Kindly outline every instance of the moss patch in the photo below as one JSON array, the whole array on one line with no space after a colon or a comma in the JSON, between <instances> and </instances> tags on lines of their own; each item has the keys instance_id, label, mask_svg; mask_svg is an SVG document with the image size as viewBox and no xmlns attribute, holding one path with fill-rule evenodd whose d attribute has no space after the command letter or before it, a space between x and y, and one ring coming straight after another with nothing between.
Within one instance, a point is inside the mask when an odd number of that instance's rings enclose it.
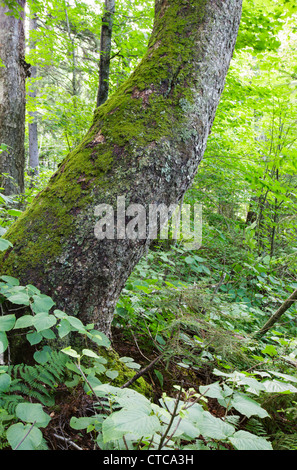
<instances>
[{"instance_id":1,"label":"moss patch","mask_svg":"<svg viewBox=\"0 0 297 470\"><path fill-rule=\"evenodd\" d=\"M102 348L99 352L108 362L107 368L118 372L118 376L112 380L112 385L120 387L130 380L135 375L136 371L128 367L122 362L120 360L120 356L115 350L111 349L107 350ZM141 377L128 387L135 390L148 398L153 398L153 390L150 384L145 381L143 377ZM106 381L106 377L104 375L104 381Z\"/></svg>"}]
</instances>

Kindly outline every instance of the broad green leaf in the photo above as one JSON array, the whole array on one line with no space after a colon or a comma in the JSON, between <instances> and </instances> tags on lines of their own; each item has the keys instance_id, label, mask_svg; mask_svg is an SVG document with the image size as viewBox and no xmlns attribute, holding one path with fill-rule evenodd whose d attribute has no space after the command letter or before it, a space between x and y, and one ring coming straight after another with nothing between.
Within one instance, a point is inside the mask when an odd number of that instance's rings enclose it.
<instances>
[{"instance_id":1,"label":"broad green leaf","mask_svg":"<svg viewBox=\"0 0 297 470\"><path fill-rule=\"evenodd\" d=\"M51 348L48 346L44 346L41 351L36 351L33 356L36 362L37 362L40 364L44 364L49 360L51 352Z\"/></svg>"},{"instance_id":2,"label":"broad green leaf","mask_svg":"<svg viewBox=\"0 0 297 470\"><path fill-rule=\"evenodd\" d=\"M12 294L14 295L8 297L8 300L12 303L19 305L24 305L28 306L30 303L30 298L26 292L18 292L20 293Z\"/></svg>"},{"instance_id":3,"label":"broad green leaf","mask_svg":"<svg viewBox=\"0 0 297 470\"><path fill-rule=\"evenodd\" d=\"M10 375L6 373L2 374L0 374L0 392L4 393L8 391L9 387L10 387L11 379Z\"/></svg>"},{"instance_id":4,"label":"broad green leaf","mask_svg":"<svg viewBox=\"0 0 297 470\"><path fill-rule=\"evenodd\" d=\"M113 380L118 377L119 373L117 370L106 370L105 375L109 378Z\"/></svg>"},{"instance_id":5,"label":"broad green leaf","mask_svg":"<svg viewBox=\"0 0 297 470\"><path fill-rule=\"evenodd\" d=\"M48 296L43 294L39 294L37 295L33 295L33 302L31 306L32 309L34 313L39 314L37 313L49 312L49 311L55 304L51 297Z\"/></svg>"},{"instance_id":6,"label":"broad green leaf","mask_svg":"<svg viewBox=\"0 0 297 470\"><path fill-rule=\"evenodd\" d=\"M135 390L126 388L124 389L117 389L116 394L116 399L120 406L124 408L136 408L134 407L140 408L144 413L145 411L148 415L151 411L151 403L146 397Z\"/></svg>"},{"instance_id":7,"label":"broad green leaf","mask_svg":"<svg viewBox=\"0 0 297 470\"><path fill-rule=\"evenodd\" d=\"M43 337L42 337L41 333L33 332L32 333L28 333L26 336L27 339L31 345L31 346L34 345L39 344L42 340Z\"/></svg>"},{"instance_id":8,"label":"broad green leaf","mask_svg":"<svg viewBox=\"0 0 297 470\"><path fill-rule=\"evenodd\" d=\"M199 388L199 392L205 396L212 398L220 399L224 399L225 397L221 385L218 383L220 382L216 382L206 386L200 386Z\"/></svg>"},{"instance_id":9,"label":"broad green leaf","mask_svg":"<svg viewBox=\"0 0 297 470\"><path fill-rule=\"evenodd\" d=\"M49 340L57 338L56 337L56 336L53 330L49 329L45 329L47 330L42 330L42 335L45 339L49 339Z\"/></svg>"},{"instance_id":10,"label":"broad green leaf","mask_svg":"<svg viewBox=\"0 0 297 470\"><path fill-rule=\"evenodd\" d=\"M94 358L99 359L100 359L100 356L95 353L94 351L87 349L83 349L82 351L83 355Z\"/></svg>"},{"instance_id":11,"label":"broad green leaf","mask_svg":"<svg viewBox=\"0 0 297 470\"><path fill-rule=\"evenodd\" d=\"M269 415L266 410L261 407L256 401L241 393L235 393L230 402L230 406L234 407L238 412L245 416L249 418L254 415L259 417L262 418L269 417Z\"/></svg>"},{"instance_id":12,"label":"broad green leaf","mask_svg":"<svg viewBox=\"0 0 297 470\"><path fill-rule=\"evenodd\" d=\"M85 328L82 322L77 318L73 316L67 316L67 320L73 328L74 328L79 331L81 330L85 330Z\"/></svg>"},{"instance_id":13,"label":"broad green leaf","mask_svg":"<svg viewBox=\"0 0 297 470\"><path fill-rule=\"evenodd\" d=\"M235 428L231 425L223 421L219 418L217 418L208 412L204 412L202 416L197 420L197 425L199 429L201 434L205 437L207 437L218 440L224 440L234 434Z\"/></svg>"},{"instance_id":14,"label":"broad green leaf","mask_svg":"<svg viewBox=\"0 0 297 470\"><path fill-rule=\"evenodd\" d=\"M17 319L15 324L14 329L25 328L26 328L33 325L33 323L34 317L31 315L25 315Z\"/></svg>"},{"instance_id":15,"label":"broad green leaf","mask_svg":"<svg viewBox=\"0 0 297 470\"><path fill-rule=\"evenodd\" d=\"M103 420L103 416L98 415L97 417L82 417L78 418L76 417L72 417L70 421L70 426L74 429L79 430L88 428L90 425L94 425L101 423Z\"/></svg>"},{"instance_id":16,"label":"broad green leaf","mask_svg":"<svg viewBox=\"0 0 297 470\"><path fill-rule=\"evenodd\" d=\"M103 333L96 330L93 330L89 332L88 331L87 335L90 339L98 345L100 346L107 347L107 348L110 347L110 341L107 336Z\"/></svg>"},{"instance_id":17,"label":"broad green leaf","mask_svg":"<svg viewBox=\"0 0 297 470\"><path fill-rule=\"evenodd\" d=\"M43 411L43 406L39 403L19 403L16 408L15 413L18 418L24 422L33 424L35 422L36 427L46 427L51 419L49 415Z\"/></svg>"},{"instance_id":18,"label":"broad green leaf","mask_svg":"<svg viewBox=\"0 0 297 470\"><path fill-rule=\"evenodd\" d=\"M11 209L7 210L7 213L12 216L19 217L23 212L19 210L15 209Z\"/></svg>"},{"instance_id":19,"label":"broad green leaf","mask_svg":"<svg viewBox=\"0 0 297 470\"><path fill-rule=\"evenodd\" d=\"M13 277L5 275L2 275L0 278L1 279L5 281L8 285L15 286L19 286L19 280Z\"/></svg>"},{"instance_id":20,"label":"broad green leaf","mask_svg":"<svg viewBox=\"0 0 297 470\"><path fill-rule=\"evenodd\" d=\"M161 430L160 422L156 416L150 416L139 408L133 409L128 409L124 409L118 412L113 413L104 420L102 427L103 439L105 443L107 442L116 440L127 434L133 434L136 439L145 438L149 438L157 432Z\"/></svg>"},{"instance_id":21,"label":"broad green leaf","mask_svg":"<svg viewBox=\"0 0 297 470\"><path fill-rule=\"evenodd\" d=\"M0 354L1 354L7 349L8 345L8 340L5 332L0 332Z\"/></svg>"},{"instance_id":22,"label":"broad green leaf","mask_svg":"<svg viewBox=\"0 0 297 470\"><path fill-rule=\"evenodd\" d=\"M234 432L234 435L230 437L230 441L237 450L273 450L271 443L265 439L257 436L245 431L240 431Z\"/></svg>"},{"instance_id":23,"label":"broad green leaf","mask_svg":"<svg viewBox=\"0 0 297 470\"><path fill-rule=\"evenodd\" d=\"M58 333L60 338L62 338L68 334L69 332L73 330L70 324L66 319L62 319L59 324L58 327Z\"/></svg>"},{"instance_id":24,"label":"broad green leaf","mask_svg":"<svg viewBox=\"0 0 297 470\"><path fill-rule=\"evenodd\" d=\"M65 354L75 358L80 358L81 356L73 349L69 346L69 347L62 349L61 352L63 352Z\"/></svg>"},{"instance_id":25,"label":"broad green leaf","mask_svg":"<svg viewBox=\"0 0 297 470\"><path fill-rule=\"evenodd\" d=\"M277 377L282 378L287 381L291 381L295 383L297 382L297 377L291 375L278 372L274 371L269 371L269 372Z\"/></svg>"},{"instance_id":26,"label":"broad green leaf","mask_svg":"<svg viewBox=\"0 0 297 470\"><path fill-rule=\"evenodd\" d=\"M55 316L53 315L49 315L46 313L38 313L34 318L33 322L33 326L35 327L37 332L40 332L44 330L48 329L52 327L56 324L57 320Z\"/></svg>"},{"instance_id":27,"label":"broad green leaf","mask_svg":"<svg viewBox=\"0 0 297 470\"><path fill-rule=\"evenodd\" d=\"M8 249L8 248L14 246L9 241L2 238L0 238L0 251L4 251Z\"/></svg>"},{"instance_id":28,"label":"broad green leaf","mask_svg":"<svg viewBox=\"0 0 297 470\"><path fill-rule=\"evenodd\" d=\"M40 430L34 425L32 429L30 424L25 425L21 423L16 423L18 424L14 424L8 428L6 436L8 441L10 445L13 450L17 447L19 448L16 450L36 450L40 445L42 441L42 434ZM24 440L21 444L22 438Z\"/></svg>"},{"instance_id":29,"label":"broad green leaf","mask_svg":"<svg viewBox=\"0 0 297 470\"><path fill-rule=\"evenodd\" d=\"M7 331L11 330L14 326L16 318L14 314L10 314L6 315L0 316L0 331Z\"/></svg>"},{"instance_id":30,"label":"broad green leaf","mask_svg":"<svg viewBox=\"0 0 297 470\"><path fill-rule=\"evenodd\" d=\"M276 380L267 380L263 382L263 384L267 392L274 393L297 393L297 388L295 387L291 384Z\"/></svg>"}]
</instances>

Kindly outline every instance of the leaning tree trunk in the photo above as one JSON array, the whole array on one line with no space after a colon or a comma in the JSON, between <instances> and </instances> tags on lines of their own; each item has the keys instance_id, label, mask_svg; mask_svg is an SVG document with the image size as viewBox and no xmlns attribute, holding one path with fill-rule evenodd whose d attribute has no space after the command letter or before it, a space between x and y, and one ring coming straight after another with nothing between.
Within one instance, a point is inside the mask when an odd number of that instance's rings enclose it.
<instances>
[{"instance_id":1,"label":"leaning tree trunk","mask_svg":"<svg viewBox=\"0 0 297 470\"><path fill-rule=\"evenodd\" d=\"M7 145L7 150L0 154L0 188L3 187L6 194L12 194L24 191L24 177L25 155L24 145L25 129L25 82L28 66L25 61L24 48L25 42L23 21L24 11L20 10L20 18L11 15L8 7L0 5L0 58L3 66L0 66L0 143ZM23 8L25 4L25 0L17 0L17 3ZM14 179L1 177L4 172ZM6 15L9 11L10 15Z\"/></svg>"},{"instance_id":2,"label":"leaning tree trunk","mask_svg":"<svg viewBox=\"0 0 297 470\"><path fill-rule=\"evenodd\" d=\"M156 0L154 27L145 57L131 76L106 103L96 110L92 126L81 144L65 158L59 169L52 177L47 188L39 194L25 213L12 227L6 236L14 245L2 258L2 272L21 278L22 282L32 283L53 297L59 308L78 316L83 322L94 322L97 328L108 334L116 302L130 273L149 245L149 239L131 239L118 232L116 238L99 240L94 236L94 227L99 218L95 208L100 204L110 204L116 209L117 197L125 197L127 205L138 203L146 207L150 204L164 204L168 207L180 200L191 184L204 152L235 44L241 13L241 0Z\"/></svg>"}]
</instances>

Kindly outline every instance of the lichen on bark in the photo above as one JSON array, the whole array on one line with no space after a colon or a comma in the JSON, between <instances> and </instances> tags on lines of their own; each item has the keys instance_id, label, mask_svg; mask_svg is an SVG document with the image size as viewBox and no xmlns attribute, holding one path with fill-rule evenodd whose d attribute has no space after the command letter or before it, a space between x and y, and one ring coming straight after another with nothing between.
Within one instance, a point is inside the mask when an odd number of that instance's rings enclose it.
<instances>
[{"instance_id":1,"label":"lichen on bark","mask_svg":"<svg viewBox=\"0 0 297 470\"><path fill-rule=\"evenodd\" d=\"M115 304L126 280L148 245L148 240L97 240L94 235L95 217L94 208L102 202L116 207L117 196L125 196L128 204L132 202L143 204L146 208L150 204L172 204L180 201L193 179L203 155L235 44L241 12L241 0L157 0L155 22L146 55L127 81L101 106L95 111L92 126L80 145L67 156L51 179L47 188L38 196L25 213L11 228L6 236L15 245L1 258L2 272L21 277L26 283L30 282L52 296L62 308L88 322L94 322L98 328L108 334Z\"/></svg>"}]
</instances>

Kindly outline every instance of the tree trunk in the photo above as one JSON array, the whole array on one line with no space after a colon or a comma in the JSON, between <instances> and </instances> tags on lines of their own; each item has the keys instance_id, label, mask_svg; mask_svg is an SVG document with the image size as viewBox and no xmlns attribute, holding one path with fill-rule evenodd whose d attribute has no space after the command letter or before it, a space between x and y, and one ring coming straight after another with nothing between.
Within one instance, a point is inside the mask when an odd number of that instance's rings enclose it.
<instances>
[{"instance_id":1,"label":"tree trunk","mask_svg":"<svg viewBox=\"0 0 297 470\"><path fill-rule=\"evenodd\" d=\"M38 175L39 161L38 136L37 111L29 112L32 120L28 125L29 141L29 168L32 176ZM35 85L34 81L37 77L37 67L32 65L30 69L31 75L32 80L33 78L33 83L29 89L28 94L32 99L36 99L37 95L36 85ZM29 30L33 32L37 30L37 18L35 14L30 18L29 23ZM33 39L30 42L30 50L35 51L36 49L36 43Z\"/></svg>"},{"instance_id":2,"label":"tree trunk","mask_svg":"<svg viewBox=\"0 0 297 470\"><path fill-rule=\"evenodd\" d=\"M107 100L109 91L110 58L111 48L111 44L113 24L113 19L115 11L115 0L105 0L104 15L102 19L102 23L100 45L100 53L99 76L99 84L97 98L97 107L101 106Z\"/></svg>"},{"instance_id":3,"label":"tree trunk","mask_svg":"<svg viewBox=\"0 0 297 470\"><path fill-rule=\"evenodd\" d=\"M0 143L5 143L8 147L6 151L0 154L0 184L6 194L15 194L24 190L24 178L25 156L24 146L25 126L25 80L28 69L28 65L25 61L24 48L25 41L23 20L24 16L24 10L20 12L21 18L17 18L6 14L10 9L5 6L0 6L0 58L5 67L0 66ZM18 0L17 3L23 8L25 4L25 0ZM14 179L1 177L4 172Z\"/></svg>"},{"instance_id":4,"label":"tree trunk","mask_svg":"<svg viewBox=\"0 0 297 470\"><path fill-rule=\"evenodd\" d=\"M2 273L19 277L21 281L33 284L55 299L59 308L79 317L82 321L95 323L95 327L109 335L115 304L130 273L149 245L149 239L127 237L118 227L115 238L98 240L94 230L99 214L97 209L99 204L109 204L114 208L119 220L123 215L117 205L120 197L125 198L126 206L136 202L148 209L149 204L169 206L180 201L192 182L204 152L235 44L241 15L241 0L192 0L184 3L179 0L156 0L154 28L145 57L130 77L107 102L96 110L93 124L81 144L67 156L45 190L40 193L31 205L5 235L15 245L2 256Z\"/></svg>"}]
</instances>

